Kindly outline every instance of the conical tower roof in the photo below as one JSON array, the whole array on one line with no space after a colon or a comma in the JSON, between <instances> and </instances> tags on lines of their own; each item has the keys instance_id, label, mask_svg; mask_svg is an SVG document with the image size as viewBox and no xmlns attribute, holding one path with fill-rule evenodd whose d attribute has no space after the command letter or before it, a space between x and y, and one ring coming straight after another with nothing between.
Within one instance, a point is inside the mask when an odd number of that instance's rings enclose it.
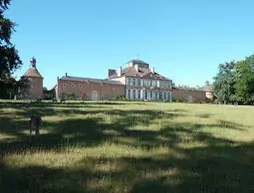
<instances>
[{"instance_id":1,"label":"conical tower roof","mask_svg":"<svg viewBox=\"0 0 254 193\"><path fill-rule=\"evenodd\" d=\"M36 61L34 57L30 60L31 65L30 67L23 76L37 78L43 78L41 74L39 72L36 67Z\"/></svg>"}]
</instances>

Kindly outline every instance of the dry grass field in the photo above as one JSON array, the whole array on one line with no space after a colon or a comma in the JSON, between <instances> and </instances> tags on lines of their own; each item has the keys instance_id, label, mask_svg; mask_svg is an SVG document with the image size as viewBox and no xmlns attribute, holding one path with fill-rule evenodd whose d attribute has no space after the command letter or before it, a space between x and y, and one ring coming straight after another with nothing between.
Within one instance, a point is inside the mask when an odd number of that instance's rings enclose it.
<instances>
[{"instance_id":1,"label":"dry grass field","mask_svg":"<svg viewBox=\"0 0 254 193\"><path fill-rule=\"evenodd\" d=\"M163 192L186 193L249 193L254 192L254 107L249 107L164 103L118 102L51 104L31 104L0 101L0 193L81 193L85 192L92 193L122 193L126 192L135 193L159 193ZM29 144L29 132L28 119L31 112L41 113L43 121L43 128L39 142L32 140L33 144Z\"/></svg>"}]
</instances>

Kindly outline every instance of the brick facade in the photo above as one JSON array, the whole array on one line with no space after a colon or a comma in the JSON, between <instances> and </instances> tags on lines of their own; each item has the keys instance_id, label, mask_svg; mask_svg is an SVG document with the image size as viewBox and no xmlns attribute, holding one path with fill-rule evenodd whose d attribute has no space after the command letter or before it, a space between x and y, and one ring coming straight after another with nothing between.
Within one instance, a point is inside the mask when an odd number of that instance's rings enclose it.
<instances>
[{"instance_id":1,"label":"brick facade","mask_svg":"<svg viewBox=\"0 0 254 193\"><path fill-rule=\"evenodd\" d=\"M85 79L65 76L64 78L58 79L56 89L56 96L59 100L59 98L64 98L66 95L66 93L74 93L76 98L90 100L102 100L113 99L119 96L125 96L125 86L117 82L115 83L104 80L94 79Z\"/></svg>"},{"instance_id":2,"label":"brick facade","mask_svg":"<svg viewBox=\"0 0 254 193\"><path fill-rule=\"evenodd\" d=\"M201 91L192 89L176 88L173 88L172 92L174 101L175 100L183 100L189 102L187 103L203 102L207 100L206 93L205 91Z\"/></svg>"},{"instance_id":3,"label":"brick facade","mask_svg":"<svg viewBox=\"0 0 254 193\"><path fill-rule=\"evenodd\" d=\"M29 61L31 62L31 66L26 72L23 76L28 78L29 82L29 86L25 90L23 98L25 99L34 100L39 99L43 99L43 78L36 67L36 62L35 58L33 58Z\"/></svg>"},{"instance_id":4,"label":"brick facade","mask_svg":"<svg viewBox=\"0 0 254 193\"><path fill-rule=\"evenodd\" d=\"M29 79L30 85L27 89L26 87L24 99L34 100L39 99L43 99L43 79L41 78L30 77Z\"/></svg>"}]
</instances>

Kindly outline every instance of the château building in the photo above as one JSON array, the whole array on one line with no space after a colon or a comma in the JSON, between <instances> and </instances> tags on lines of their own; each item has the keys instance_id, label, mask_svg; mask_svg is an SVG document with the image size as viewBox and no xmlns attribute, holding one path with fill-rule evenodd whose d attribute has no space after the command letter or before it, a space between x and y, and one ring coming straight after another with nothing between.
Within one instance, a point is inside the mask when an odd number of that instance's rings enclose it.
<instances>
[{"instance_id":1,"label":"ch\u00e2teau building","mask_svg":"<svg viewBox=\"0 0 254 193\"><path fill-rule=\"evenodd\" d=\"M127 99L142 100L172 100L172 80L167 78L155 71L155 68L150 68L148 63L140 60L132 60L127 62L125 68L120 67L119 69L115 70L109 69L108 74L109 79L121 82L125 87L125 91Z\"/></svg>"},{"instance_id":2,"label":"ch\u00e2teau building","mask_svg":"<svg viewBox=\"0 0 254 193\"><path fill-rule=\"evenodd\" d=\"M36 66L36 62L35 58L32 58L30 67L24 75L30 81L30 85L25 91L23 98L33 100L46 98L48 96L54 96L58 99L67 98L68 96L72 96L72 98L97 101L98 100L105 100L114 99L118 97L124 97L131 100L160 101L182 100L190 103L206 101L208 100L212 101L214 98L211 87L208 85L201 90L200 89L182 88L173 86L172 80L162 75L155 70L155 68L151 68L149 64L141 60L132 60L126 63L124 67L120 67L116 70L112 69L108 69L108 77L105 79L98 79L92 78L71 76L66 73L62 78L57 77L57 82L53 89L43 94L43 79Z\"/></svg>"}]
</instances>

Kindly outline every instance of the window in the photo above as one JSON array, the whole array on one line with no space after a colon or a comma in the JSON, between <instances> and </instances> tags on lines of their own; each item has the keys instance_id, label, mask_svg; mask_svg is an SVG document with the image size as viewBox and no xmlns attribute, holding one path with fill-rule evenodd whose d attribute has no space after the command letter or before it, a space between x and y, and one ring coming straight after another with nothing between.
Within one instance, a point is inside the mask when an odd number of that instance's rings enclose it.
<instances>
[{"instance_id":1,"label":"window","mask_svg":"<svg viewBox=\"0 0 254 193\"><path fill-rule=\"evenodd\" d=\"M152 80L148 81L150 82L150 86L152 87Z\"/></svg>"},{"instance_id":2,"label":"window","mask_svg":"<svg viewBox=\"0 0 254 193\"><path fill-rule=\"evenodd\" d=\"M164 98L162 99L167 100L167 94L168 93L164 92Z\"/></svg>"},{"instance_id":3,"label":"window","mask_svg":"<svg viewBox=\"0 0 254 193\"><path fill-rule=\"evenodd\" d=\"M141 86L141 81L142 80L138 79L138 86Z\"/></svg>"},{"instance_id":4,"label":"window","mask_svg":"<svg viewBox=\"0 0 254 193\"><path fill-rule=\"evenodd\" d=\"M149 80L144 80L144 86L147 87L149 86Z\"/></svg>"},{"instance_id":5,"label":"window","mask_svg":"<svg viewBox=\"0 0 254 193\"><path fill-rule=\"evenodd\" d=\"M147 90L145 90L145 100L147 100L147 94L148 96Z\"/></svg>"},{"instance_id":6,"label":"window","mask_svg":"<svg viewBox=\"0 0 254 193\"><path fill-rule=\"evenodd\" d=\"M159 100L162 100L162 92L159 92Z\"/></svg>"},{"instance_id":7,"label":"window","mask_svg":"<svg viewBox=\"0 0 254 193\"><path fill-rule=\"evenodd\" d=\"M133 83L134 87L136 84L136 80L137 79L133 78Z\"/></svg>"},{"instance_id":8,"label":"window","mask_svg":"<svg viewBox=\"0 0 254 193\"><path fill-rule=\"evenodd\" d=\"M80 83L79 88L82 88L82 85Z\"/></svg>"},{"instance_id":9,"label":"window","mask_svg":"<svg viewBox=\"0 0 254 193\"><path fill-rule=\"evenodd\" d=\"M156 90L155 94L155 98L157 101L158 97L158 92Z\"/></svg>"},{"instance_id":10,"label":"window","mask_svg":"<svg viewBox=\"0 0 254 193\"><path fill-rule=\"evenodd\" d=\"M132 98L131 97L131 90L128 89L127 94L128 99Z\"/></svg>"},{"instance_id":11,"label":"window","mask_svg":"<svg viewBox=\"0 0 254 193\"><path fill-rule=\"evenodd\" d=\"M153 80L153 85L155 88L156 84L156 80Z\"/></svg>"},{"instance_id":12,"label":"window","mask_svg":"<svg viewBox=\"0 0 254 193\"><path fill-rule=\"evenodd\" d=\"M130 78L128 78L126 79L127 83L125 84L130 85Z\"/></svg>"},{"instance_id":13,"label":"window","mask_svg":"<svg viewBox=\"0 0 254 193\"><path fill-rule=\"evenodd\" d=\"M142 98L141 97L141 93L139 89L138 91L138 99Z\"/></svg>"},{"instance_id":14,"label":"window","mask_svg":"<svg viewBox=\"0 0 254 193\"><path fill-rule=\"evenodd\" d=\"M164 81L160 81L160 86L161 88L165 88L165 82Z\"/></svg>"},{"instance_id":15,"label":"window","mask_svg":"<svg viewBox=\"0 0 254 193\"><path fill-rule=\"evenodd\" d=\"M73 84L70 86L73 88L75 88L75 85Z\"/></svg>"},{"instance_id":16,"label":"window","mask_svg":"<svg viewBox=\"0 0 254 193\"><path fill-rule=\"evenodd\" d=\"M171 93L169 91L168 96L168 100L171 100Z\"/></svg>"},{"instance_id":17,"label":"window","mask_svg":"<svg viewBox=\"0 0 254 193\"><path fill-rule=\"evenodd\" d=\"M66 84L64 82L63 87L66 87Z\"/></svg>"},{"instance_id":18,"label":"window","mask_svg":"<svg viewBox=\"0 0 254 193\"><path fill-rule=\"evenodd\" d=\"M135 99L136 97L136 90L133 90L133 94L132 98Z\"/></svg>"},{"instance_id":19,"label":"window","mask_svg":"<svg viewBox=\"0 0 254 193\"><path fill-rule=\"evenodd\" d=\"M150 93L150 99L153 99L153 94L151 90Z\"/></svg>"},{"instance_id":20,"label":"window","mask_svg":"<svg viewBox=\"0 0 254 193\"><path fill-rule=\"evenodd\" d=\"M160 87L160 82L161 81L157 80L157 87Z\"/></svg>"},{"instance_id":21,"label":"window","mask_svg":"<svg viewBox=\"0 0 254 193\"><path fill-rule=\"evenodd\" d=\"M170 84L167 82L165 82L165 88L170 88Z\"/></svg>"}]
</instances>

